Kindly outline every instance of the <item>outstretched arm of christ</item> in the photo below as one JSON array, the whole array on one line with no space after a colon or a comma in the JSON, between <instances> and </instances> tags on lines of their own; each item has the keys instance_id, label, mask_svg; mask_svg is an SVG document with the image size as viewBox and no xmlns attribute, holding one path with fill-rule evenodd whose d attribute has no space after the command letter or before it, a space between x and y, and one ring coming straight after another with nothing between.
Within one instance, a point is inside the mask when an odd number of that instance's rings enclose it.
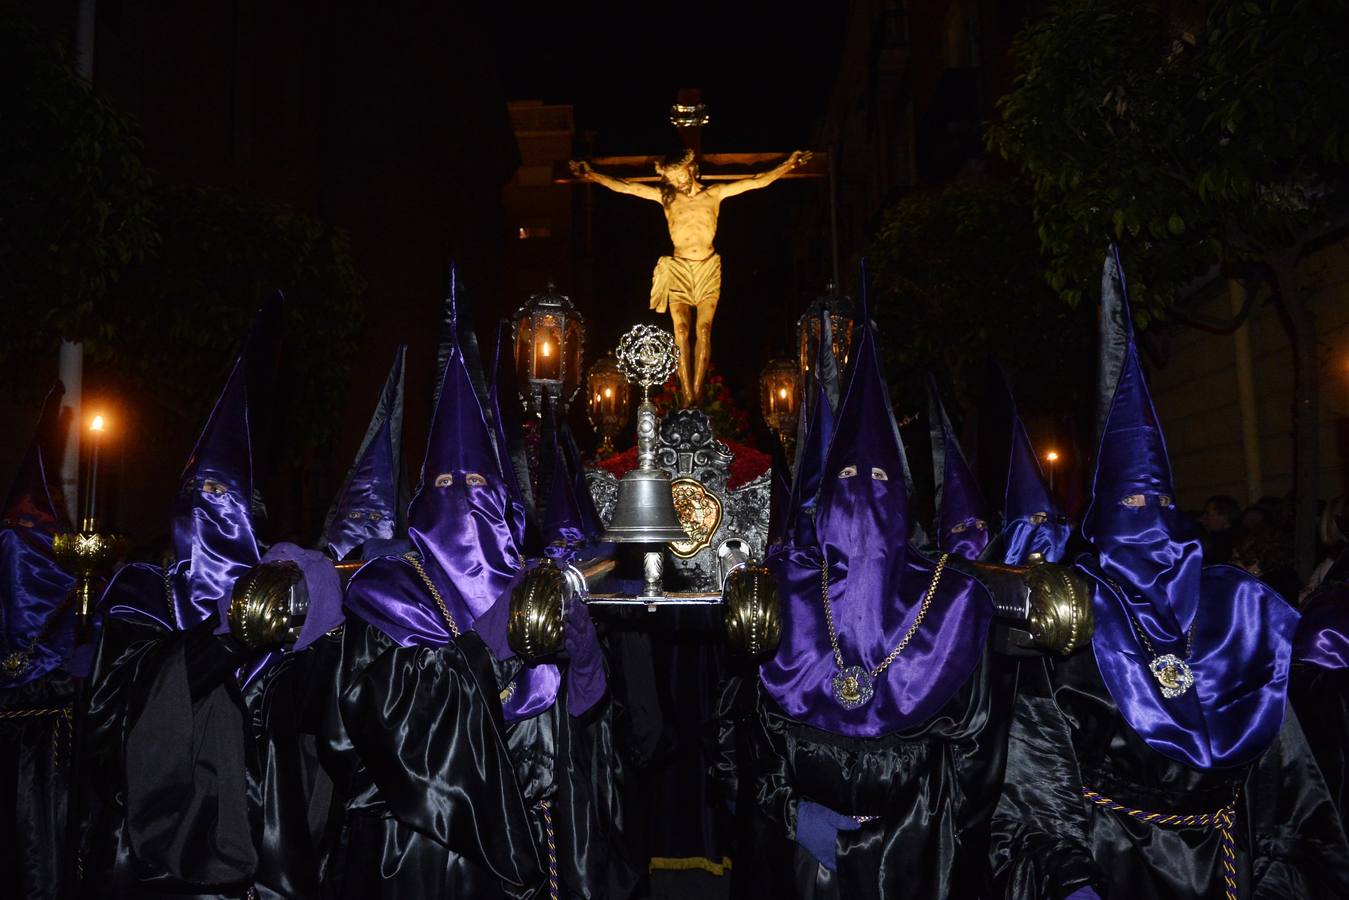
<instances>
[{"instance_id":1,"label":"outstretched arm of christ","mask_svg":"<svg viewBox=\"0 0 1349 900\"><path fill-rule=\"evenodd\" d=\"M810 160L813 155L810 151L795 151L783 162L777 166L762 173L736 180L715 184L708 189L717 193L722 199L767 186Z\"/></svg>"},{"instance_id":2,"label":"outstretched arm of christ","mask_svg":"<svg viewBox=\"0 0 1349 900\"><path fill-rule=\"evenodd\" d=\"M645 184L632 182L600 173L592 169L586 161L571 161L569 165L573 174L582 179L593 182L614 191L657 202L661 202L661 194L659 188Z\"/></svg>"}]
</instances>

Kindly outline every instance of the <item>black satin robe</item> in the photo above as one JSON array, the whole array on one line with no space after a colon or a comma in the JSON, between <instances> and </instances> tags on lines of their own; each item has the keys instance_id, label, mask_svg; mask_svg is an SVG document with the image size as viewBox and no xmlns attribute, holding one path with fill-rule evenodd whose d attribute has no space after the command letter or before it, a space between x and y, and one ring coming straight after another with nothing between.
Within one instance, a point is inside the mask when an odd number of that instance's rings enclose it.
<instances>
[{"instance_id":1,"label":"black satin robe","mask_svg":"<svg viewBox=\"0 0 1349 900\"><path fill-rule=\"evenodd\" d=\"M500 695L520 669L519 660L497 661L476 634L470 632L446 647L399 646L357 617L349 615L344 640L344 663L324 739L330 763L349 793L345 826L325 879L328 895L336 897L552 897L569 898L627 898L637 879L626 854L610 713L605 702L579 720L566 714L566 678L556 703L539 715L507 724L502 719Z\"/></svg>"},{"instance_id":2,"label":"black satin robe","mask_svg":"<svg viewBox=\"0 0 1349 900\"><path fill-rule=\"evenodd\" d=\"M347 796L344 824L324 876L324 896L343 898L415 897L514 898L546 896L547 874L535 835L535 817L527 805L508 746L496 684L509 681L476 634L469 633L445 647L400 646L360 618L349 613L344 629L341 668L324 723L321 751L337 785Z\"/></svg>"},{"instance_id":3,"label":"black satin robe","mask_svg":"<svg viewBox=\"0 0 1349 900\"><path fill-rule=\"evenodd\" d=\"M1327 669L1304 664L1294 664L1290 679L1289 697L1313 754L1324 778L1345 830L1349 833L1349 669Z\"/></svg>"},{"instance_id":4,"label":"black satin robe","mask_svg":"<svg viewBox=\"0 0 1349 900\"><path fill-rule=\"evenodd\" d=\"M340 830L343 799L319 761L318 737L341 659L341 635L327 634L300 652L282 654L243 689L253 745L253 777L249 778L250 804L255 812L255 845L259 856L252 883L258 898L317 898L326 857Z\"/></svg>"},{"instance_id":5,"label":"black satin robe","mask_svg":"<svg viewBox=\"0 0 1349 900\"><path fill-rule=\"evenodd\" d=\"M516 777L531 815L534 838L545 871L556 864L558 897L627 900L639 880L627 848L619 787L623 778L614 748L612 718L604 701L583 718L574 718L565 711L566 682L565 678L556 704L538 715L506 725L508 750L515 767ZM509 667L497 666L498 673L509 676ZM551 898L551 887L539 895ZM548 803L548 817L544 817L543 803Z\"/></svg>"},{"instance_id":6,"label":"black satin robe","mask_svg":"<svg viewBox=\"0 0 1349 900\"><path fill-rule=\"evenodd\" d=\"M59 669L26 684L0 691L0 882L6 885L0 895L17 900L46 900L61 897L70 867L67 849L66 818L71 756L71 720L69 715L75 692L71 678Z\"/></svg>"},{"instance_id":7,"label":"black satin robe","mask_svg":"<svg viewBox=\"0 0 1349 900\"><path fill-rule=\"evenodd\" d=\"M1041 723L1046 738L1038 747L1015 743L1007 774L1008 791L1026 795L1050 773L1068 783L1076 773L1053 760L1061 759L1048 736L1067 727L1082 785L1127 806L1148 812L1190 814L1214 813L1229 803L1239 788L1234 827L1238 895L1243 898L1324 898L1349 896L1349 848L1337 813L1298 722L1290 709L1278 738L1255 764L1228 770L1200 770L1163 756L1150 748L1124 720L1099 675L1091 647L1054 666L1052 695L1064 724ZM1141 900L1182 900L1224 896L1221 861L1222 836L1213 826L1174 827L1153 825L1128 815L1083 802L1081 808L1091 853L1104 878L1103 896ZM1062 837L1052 829L1035 830L1031 817L1021 816L1016 824L1021 842L1050 841ZM1035 891L1032 879L1013 880L1008 897L1052 897L1056 894ZM1048 720L1053 710L1041 707Z\"/></svg>"},{"instance_id":8,"label":"black satin robe","mask_svg":"<svg viewBox=\"0 0 1349 900\"><path fill-rule=\"evenodd\" d=\"M244 897L259 861L253 838L255 809L250 802L250 754L248 714L236 685L228 677L194 703L191 693L188 670L189 645L201 632L175 633L143 619L108 617L91 678L85 749L88 807L82 842L82 897L126 898L165 895L200 897Z\"/></svg>"},{"instance_id":9,"label":"black satin robe","mask_svg":"<svg viewBox=\"0 0 1349 900\"><path fill-rule=\"evenodd\" d=\"M319 767L314 735L340 658L338 639L325 637L301 652L281 655L243 691L230 671L194 702L190 685L195 643L210 639L211 622L185 633L167 630L152 621L109 617L95 664L87 722L86 761L89 807L82 839L83 897L178 896L288 898L317 898L321 867L334 812L332 784Z\"/></svg>"},{"instance_id":10,"label":"black satin robe","mask_svg":"<svg viewBox=\"0 0 1349 900\"><path fill-rule=\"evenodd\" d=\"M854 739L825 732L788 718L755 677L734 678L723 693L719 715L721 755L715 767L728 796L736 798L737 842L733 864L736 895L863 900L890 898L978 898L992 895L993 872L989 860L989 826L1001 787L1016 678L1016 663L987 651L972 676L940 713L922 725L875 739ZM837 872L830 872L794 842L797 802L808 799L845 815L878 817L855 830L838 833Z\"/></svg>"}]
</instances>

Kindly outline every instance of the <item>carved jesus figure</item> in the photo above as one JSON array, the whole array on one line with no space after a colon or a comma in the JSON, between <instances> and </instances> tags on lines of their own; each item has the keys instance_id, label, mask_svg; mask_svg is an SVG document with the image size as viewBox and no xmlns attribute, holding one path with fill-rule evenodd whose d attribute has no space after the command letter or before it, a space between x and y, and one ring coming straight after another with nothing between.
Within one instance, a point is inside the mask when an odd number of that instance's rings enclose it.
<instances>
[{"instance_id":1,"label":"carved jesus figure","mask_svg":"<svg viewBox=\"0 0 1349 900\"><path fill-rule=\"evenodd\" d=\"M721 261L713 245L722 199L765 187L811 159L810 151L796 151L778 166L753 176L705 185L701 183L693 151L666 157L654 166L661 179L659 186L625 180L594 171L586 161L569 163L574 175L617 192L661 203L664 210L673 247L672 255L660 257L653 273L650 307L658 312L669 311L680 356L679 371L680 388L686 406L696 404L702 393L710 361L712 325L721 289ZM690 345L690 337L696 334L696 348Z\"/></svg>"}]
</instances>

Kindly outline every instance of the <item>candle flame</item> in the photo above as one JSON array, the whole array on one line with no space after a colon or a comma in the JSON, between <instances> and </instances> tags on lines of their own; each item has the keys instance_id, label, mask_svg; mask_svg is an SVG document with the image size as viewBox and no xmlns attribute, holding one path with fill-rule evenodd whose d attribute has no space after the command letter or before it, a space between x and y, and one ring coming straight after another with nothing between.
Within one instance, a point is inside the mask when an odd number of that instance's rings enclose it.
<instances>
[{"instance_id":1,"label":"candle flame","mask_svg":"<svg viewBox=\"0 0 1349 900\"><path fill-rule=\"evenodd\" d=\"M780 399L786 399L788 395L788 390L784 387L780 387L778 393Z\"/></svg>"},{"instance_id":2,"label":"candle flame","mask_svg":"<svg viewBox=\"0 0 1349 900\"><path fill-rule=\"evenodd\" d=\"M544 357L549 357L551 354L551 345L548 341L544 341L541 346L541 355Z\"/></svg>"},{"instance_id":3,"label":"candle flame","mask_svg":"<svg viewBox=\"0 0 1349 900\"><path fill-rule=\"evenodd\" d=\"M90 428L91 431L100 432L104 431L105 427L104 418L100 415L95 415L91 423Z\"/></svg>"},{"instance_id":4,"label":"candle flame","mask_svg":"<svg viewBox=\"0 0 1349 900\"><path fill-rule=\"evenodd\" d=\"M607 399L613 396L613 392L612 388L606 387L603 392L605 398Z\"/></svg>"}]
</instances>

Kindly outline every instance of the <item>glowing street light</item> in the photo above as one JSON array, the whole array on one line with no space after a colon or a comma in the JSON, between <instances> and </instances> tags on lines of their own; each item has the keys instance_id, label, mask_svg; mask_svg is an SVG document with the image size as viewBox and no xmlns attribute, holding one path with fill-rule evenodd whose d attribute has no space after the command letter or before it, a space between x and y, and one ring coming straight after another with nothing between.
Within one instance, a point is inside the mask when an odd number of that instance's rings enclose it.
<instances>
[{"instance_id":1,"label":"glowing street light","mask_svg":"<svg viewBox=\"0 0 1349 900\"><path fill-rule=\"evenodd\" d=\"M1056 464L1060 457L1058 451L1050 450L1045 454L1045 458L1048 464L1049 472L1049 487L1051 492L1054 492L1055 482L1055 474Z\"/></svg>"}]
</instances>

